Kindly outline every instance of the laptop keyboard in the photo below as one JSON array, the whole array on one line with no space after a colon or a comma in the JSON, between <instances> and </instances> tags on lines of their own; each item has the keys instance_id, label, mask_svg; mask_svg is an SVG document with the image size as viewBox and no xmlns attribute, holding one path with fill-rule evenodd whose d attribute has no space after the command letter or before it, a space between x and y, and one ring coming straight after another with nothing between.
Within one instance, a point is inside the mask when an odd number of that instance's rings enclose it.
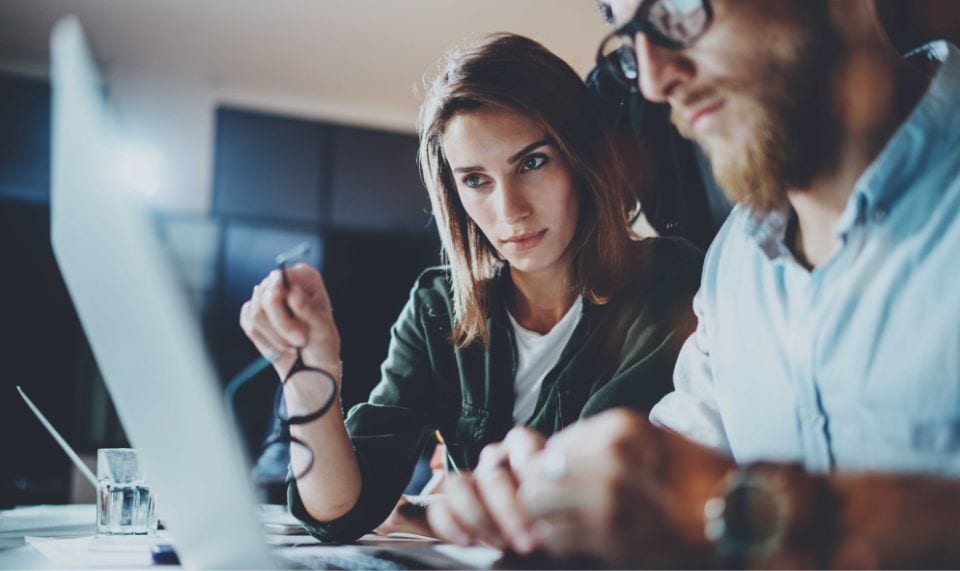
<instances>
[{"instance_id":1,"label":"laptop keyboard","mask_svg":"<svg viewBox=\"0 0 960 571\"><path fill-rule=\"evenodd\" d=\"M307 569L354 570L395 571L404 571L417 567L410 567L399 562L371 555L359 553L339 554L320 554L300 555L296 557L295 562Z\"/></svg>"}]
</instances>

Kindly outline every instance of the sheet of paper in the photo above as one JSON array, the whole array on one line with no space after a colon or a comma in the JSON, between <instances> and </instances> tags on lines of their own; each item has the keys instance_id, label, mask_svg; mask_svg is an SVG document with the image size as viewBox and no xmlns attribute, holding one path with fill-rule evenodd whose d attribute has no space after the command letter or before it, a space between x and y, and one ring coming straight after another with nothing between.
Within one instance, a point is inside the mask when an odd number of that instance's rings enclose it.
<instances>
[{"instance_id":1,"label":"sheet of paper","mask_svg":"<svg viewBox=\"0 0 960 571\"><path fill-rule=\"evenodd\" d=\"M76 505L46 505L28 506L0 512L0 538L17 536L22 537L26 535L39 535L46 536L66 533L75 535L90 534L95 532L96 507L91 504L80 504Z\"/></svg>"},{"instance_id":2,"label":"sheet of paper","mask_svg":"<svg viewBox=\"0 0 960 571\"><path fill-rule=\"evenodd\" d=\"M462 547L454 545L442 544L433 546L433 549L448 557L463 563L465 568L484 569L490 569L503 555L502 551L494 548L484 547Z\"/></svg>"},{"instance_id":3,"label":"sheet of paper","mask_svg":"<svg viewBox=\"0 0 960 571\"><path fill-rule=\"evenodd\" d=\"M429 543L437 542L437 539L417 534L404 532L393 532L385 535L374 534L372 533L363 535L358 541L358 543L365 544L371 544L375 545L388 544L391 542L398 542L409 543L414 542L418 543L422 542Z\"/></svg>"},{"instance_id":4,"label":"sheet of paper","mask_svg":"<svg viewBox=\"0 0 960 571\"><path fill-rule=\"evenodd\" d=\"M127 536L123 537L89 536L65 539L42 537L27 537L25 541L39 552L57 567L70 568L142 568L151 566L151 548L156 543L169 543L169 537L160 534L152 537Z\"/></svg>"},{"instance_id":5,"label":"sheet of paper","mask_svg":"<svg viewBox=\"0 0 960 571\"><path fill-rule=\"evenodd\" d=\"M25 540L24 537L16 536L18 537L0 537L0 551L19 547L25 544Z\"/></svg>"},{"instance_id":6,"label":"sheet of paper","mask_svg":"<svg viewBox=\"0 0 960 571\"><path fill-rule=\"evenodd\" d=\"M292 546L318 545L322 542L312 536L308 535L273 534L272 534L268 533L266 536L266 540L269 545L278 546Z\"/></svg>"},{"instance_id":7,"label":"sheet of paper","mask_svg":"<svg viewBox=\"0 0 960 571\"><path fill-rule=\"evenodd\" d=\"M261 523L267 523L279 525L292 525L301 526L300 522L287 510L286 506L270 504L260 504L258 513Z\"/></svg>"},{"instance_id":8,"label":"sheet of paper","mask_svg":"<svg viewBox=\"0 0 960 571\"><path fill-rule=\"evenodd\" d=\"M9 549L24 545L26 536L61 537L74 537L95 534L95 505L40 505L20 507L12 510L0 511L0 549Z\"/></svg>"}]
</instances>

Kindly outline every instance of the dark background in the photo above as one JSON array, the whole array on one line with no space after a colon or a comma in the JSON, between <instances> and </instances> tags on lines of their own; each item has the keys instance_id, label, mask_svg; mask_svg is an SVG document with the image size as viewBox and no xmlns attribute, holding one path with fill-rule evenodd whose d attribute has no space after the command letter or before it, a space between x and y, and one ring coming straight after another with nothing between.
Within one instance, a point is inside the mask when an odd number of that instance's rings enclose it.
<instances>
[{"instance_id":1,"label":"dark background","mask_svg":"<svg viewBox=\"0 0 960 571\"><path fill-rule=\"evenodd\" d=\"M364 399L379 377L379 365L385 355L391 322L396 318L419 271L439 261L439 243L416 165L417 137L223 107L216 113L214 189L210 214L156 214L156 225L201 315L211 353L223 383L258 355L238 327L239 309L255 285L273 267L276 254L306 240L314 246L307 260L321 268L330 292L342 338L345 407ZM48 81L0 74L0 269L0 321L3 333L0 342L0 507L22 504L68 502L70 463L17 396L14 387L19 384L80 453L126 442L54 260L49 237L50 151L50 87ZM238 393L237 405L250 455L255 455L267 427L277 381L269 371Z\"/></svg>"}]
</instances>

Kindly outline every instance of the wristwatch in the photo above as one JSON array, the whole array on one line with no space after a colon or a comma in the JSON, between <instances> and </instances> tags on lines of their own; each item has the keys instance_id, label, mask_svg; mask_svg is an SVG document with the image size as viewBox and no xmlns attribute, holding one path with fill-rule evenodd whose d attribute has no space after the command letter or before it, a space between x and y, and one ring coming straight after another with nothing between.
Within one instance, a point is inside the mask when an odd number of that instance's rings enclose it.
<instances>
[{"instance_id":1,"label":"wristwatch","mask_svg":"<svg viewBox=\"0 0 960 571\"><path fill-rule=\"evenodd\" d=\"M788 525L794 508L785 480L769 465L756 464L749 466L737 468L727 475L718 487L718 492L704 504L704 534L713 545L722 560L737 567L765 560L783 547Z\"/></svg>"}]
</instances>

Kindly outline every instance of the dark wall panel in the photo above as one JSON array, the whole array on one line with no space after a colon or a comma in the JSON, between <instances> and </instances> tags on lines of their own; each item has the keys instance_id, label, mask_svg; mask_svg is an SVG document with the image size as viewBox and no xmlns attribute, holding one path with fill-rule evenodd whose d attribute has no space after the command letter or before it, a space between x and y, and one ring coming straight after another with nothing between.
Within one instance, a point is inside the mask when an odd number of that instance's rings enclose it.
<instances>
[{"instance_id":1,"label":"dark wall panel","mask_svg":"<svg viewBox=\"0 0 960 571\"><path fill-rule=\"evenodd\" d=\"M213 202L215 214L234 216L264 217L312 222L319 221L323 211L323 192L325 168L325 128L318 123L232 109L219 109L217 113L215 183Z\"/></svg>"},{"instance_id":2,"label":"dark wall panel","mask_svg":"<svg viewBox=\"0 0 960 571\"><path fill-rule=\"evenodd\" d=\"M0 200L0 260L6 270L0 296L0 321L3 325L0 358L4 365L0 379L0 444L4 460L0 463L0 507L8 507L14 503L66 501L66 474L69 461L15 392L15 386L19 384L69 441L84 451L86 443L77 439L74 399L81 348L84 344L81 328L53 255L49 239L49 206L21 201Z\"/></svg>"},{"instance_id":3,"label":"dark wall panel","mask_svg":"<svg viewBox=\"0 0 960 571\"><path fill-rule=\"evenodd\" d=\"M47 202L49 198L51 142L51 93L49 83L45 80L4 75L0 74L0 195L23 200Z\"/></svg>"},{"instance_id":4,"label":"dark wall panel","mask_svg":"<svg viewBox=\"0 0 960 571\"><path fill-rule=\"evenodd\" d=\"M232 221L224 226L222 269L222 283L216 294L220 308L212 344L223 383L241 370L258 355L254 346L245 336L239 325L239 312L242 305L251 296L252 288L276 267L275 256L305 241L311 245L310 253L302 260L318 268L324 259L323 244L315 230L297 229L296 225L281 227L273 225L251 224ZM232 404L241 424L248 451L254 457L259 454L260 444L270 425L272 405L278 384L273 370L269 369L256 377L241 390Z\"/></svg>"},{"instance_id":5,"label":"dark wall panel","mask_svg":"<svg viewBox=\"0 0 960 571\"><path fill-rule=\"evenodd\" d=\"M380 366L387 354L391 325L395 322L408 298L415 279L425 268L439 263L439 240L435 234L418 234L374 233L350 231L331 231L326 234L323 273L335 312L334 316L341 338L341 356L344 364L343 397L345 408L367 399L370 391L379 380Z\"/></svg>"},{"instance_id":6,"label":"dark wall panel","mask_svg":"<svg viewBox=\"0 0 960 571\"><path fill-rule=\"evenodd\" d=\"M417 165L417 137L348 127L336 127L332 190L332 225L338 228L390 231L425 232L430 221L428 196L421 183Z\"/></svg>"},{"instance_id":7,"label":"dark wall panel","mask_svg":"<svg viewBox=\"0 0 960 571\"><path fill-rule=\"evenodd\" d=\"M294 247L303 242L308 242L311 246L310 252L302 261L319 268L323 260L323 246L317 233L309 230L299 230L294 227L281 228L270 226L232 222L225 227L225 247L223 255L223 271L224 287L221 293L228 315L232 318L238 318L240 306L251 296L253 286L260 282L271 271L277 267L275 259L277 255Z\"/></svg>"}]
</instances>

